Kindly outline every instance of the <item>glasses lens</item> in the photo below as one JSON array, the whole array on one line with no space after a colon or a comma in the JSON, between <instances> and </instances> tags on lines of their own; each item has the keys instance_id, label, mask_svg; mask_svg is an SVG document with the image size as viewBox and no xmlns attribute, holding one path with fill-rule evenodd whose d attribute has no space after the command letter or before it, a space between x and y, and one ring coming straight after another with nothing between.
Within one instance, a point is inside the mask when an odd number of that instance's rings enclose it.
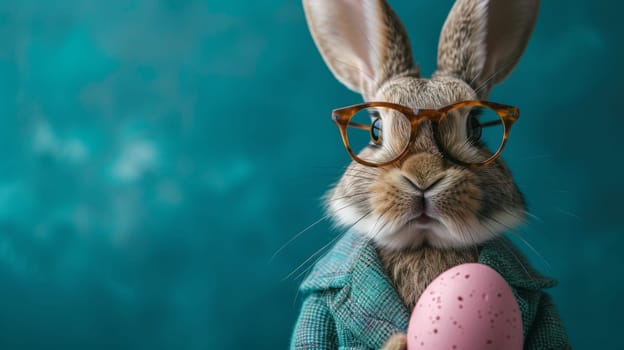
<instances>
[{"instance_id":1,"label":"glasses lens","mask_svg":"<svg viewBox=\"0 0 624 350\"><path fill-rule=\"evenodd\" d=\"M486 161L492 157L502 145L504 137L504 125L502 120L495 110L488 107L480 106L473 106L469 107L464 107L449 111L439 123L437 137L444 152L454 159L466 163L481 163Z\"/></svg>"},{"instance_id":2,"label":"glasses lens","mask_svg":"<svg viewBox=\"0 0 624 350\"><path fill-rule=\"evenodd\" d=\"M367 107L357 112L351 119L347 128L347 137L351 150L356 154L358 158L367 162L375 164L380 164L392 161L399 157L403 152L409 143L410 131L409 119L399 111L390 108L382 107Z\"/></svg>"}]
</instances>

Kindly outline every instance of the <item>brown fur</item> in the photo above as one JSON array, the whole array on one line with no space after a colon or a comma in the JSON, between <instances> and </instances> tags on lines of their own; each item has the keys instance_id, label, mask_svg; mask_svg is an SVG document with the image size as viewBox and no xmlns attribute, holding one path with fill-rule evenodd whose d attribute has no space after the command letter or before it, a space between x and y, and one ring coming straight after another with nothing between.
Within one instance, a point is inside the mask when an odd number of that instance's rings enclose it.
<instances>
[{"instance_id":1,"label":"brown fur","mask_svg":"<svg viewBox=\"0 0 624 350\"><path fill-rule=\"evenodd\" d=\"M392 335L384 345L383 350L403 350L407 349L407 338L405 334L399 333L397 333Z\"/></svg>"},{"instance_id":2,"label":"brown fur","mask_svg":"<svg viewBox=\"0 0 624 350\"><path fill-rule=\"evenodd\" d=\"M458 249L441 249L424 245L416 249L398 251L381 248L378 249L378 253L387 274L403 302L409 310L413 309L422 293L430 283L434 279L443 272L455 266L465 263L476 262L478 257L478 252L477 248Z\"/></svg>"}]
</instances>

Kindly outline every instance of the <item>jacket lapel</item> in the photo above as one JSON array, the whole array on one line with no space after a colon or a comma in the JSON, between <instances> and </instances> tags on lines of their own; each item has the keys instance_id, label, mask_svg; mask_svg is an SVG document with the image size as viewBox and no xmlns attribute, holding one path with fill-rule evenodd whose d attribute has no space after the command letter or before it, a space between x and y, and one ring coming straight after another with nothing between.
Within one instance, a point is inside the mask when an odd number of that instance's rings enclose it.
<instances>
[{"instance_id":1,"label":"jacket lapel","mask_svg":"<svg viewBox=\"0 0 624 350\"><path fill-rule=\"evenodd\" d=\"M358 339L369 348L379 349L392 334L406 331L410 314L400 299L397 293L386 276L376 251L372 245L364 242L360 255L351 272L351 283L341 290L332 301L331 307L335 312L335 317L341 321L353 334L358 335Z\"/></svg>"},{"instance_id":2,"label":"jacket lapel","mask_svg":"<svg viewBox=\"0 0 624 350\"><path fill-rule=\"evenodd\" d=\"M349 329L352 334L367 347L380 349L391 334L406 331L410 314L401 301L397 293L386 276L375 249L366 239L352 232L347 232L331 251L321 260L301 286L302 292L310 292L315 290L334 289L328 305L336 321L337 326Z\"/></svg>"}]
</instances>

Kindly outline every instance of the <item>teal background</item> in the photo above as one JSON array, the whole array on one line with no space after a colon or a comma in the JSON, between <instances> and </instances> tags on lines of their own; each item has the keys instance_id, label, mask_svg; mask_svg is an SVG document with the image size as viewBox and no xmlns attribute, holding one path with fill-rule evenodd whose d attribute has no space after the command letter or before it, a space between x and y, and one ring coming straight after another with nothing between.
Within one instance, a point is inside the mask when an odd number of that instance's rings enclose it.
<instances>
[{"instance_id":1,"label":"teal background","mask_svg":"<svg viewBox=\"0 0 624 350\"><path fill-rule=\"evenodd\" d=\"M324 65L308 33L299 1L96 0L0 1L0 303L0 349L246 349L285 349L301 300L295 289L323 247L338 233L324 220L280 250L282 245L323 215L319 199L349 161L329 116L330 109L359 102L360 98L339 84ZM512 236L539 269L561 280L553 293L575 348L623 348L624 295L622 130L623 32L620 16L624 6L616 1L544 0L532 40L512 76L494 90L489 99L518 106L523 110L504 155L535 216ZM407 26L416 59L427 76L434 70L438 33L453 1L395 1L390 2Z\"/></svg>"}]
</instances>

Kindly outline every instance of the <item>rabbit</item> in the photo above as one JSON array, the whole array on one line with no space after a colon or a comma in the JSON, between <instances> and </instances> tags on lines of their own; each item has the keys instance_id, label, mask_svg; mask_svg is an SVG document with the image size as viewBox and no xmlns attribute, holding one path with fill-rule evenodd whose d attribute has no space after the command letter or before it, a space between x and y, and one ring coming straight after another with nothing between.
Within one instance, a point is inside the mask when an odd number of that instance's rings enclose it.
<instances>
[{"instance_id":1,"label":"rabbit","mask_svg":"<svg viewBox=\"0 0 624 350\"><path fill-rule=\"evenodd\" d=\"M385 274L407 310L411 310L428 284L443 271L460 264L479 261L480 247L523 222L526 214L525 201L508 168L500 157L487 166L471 167L452 162L441 149L434 121L421 121L407 154L399 161L385 166L370 167L353 160L338 182L325 196L327 211L337 226L347 228L361 239L362 244L371 244ZM526 47L537 16L539 0L456 0L441 30L437 56L437 68L430 78L421 77L419 69L414 62L407 34L397 15L385 0L303 0L305 16L314 41L325 62L338 81L361 95L366 102L380 101L397 104L413 109L436 109L461 101L487 99L491 89L511 72ZM305 301L291 344L292 348L329 348L344 346L345 337L333 320L339 313L332 310L334 300L324 294L338 287L335 277L321 294L317 282L308 283L318 291ZM399 125L392 115L382 116L381 138L389 147L366 147L360 152L370 158L383 158L394 142L410 137L411 128ZM403 329L385 332L382 340L363 341L356 348L405 349L407 340ZM456 133L467 127L467 115L457 115ZM473 152L493 152L475 142ZM353 335L353 343L367 335L364 331ZM557 313L553 308L548 314L559 323ZM567 344L563 330L557 344ZM309 309L316 302L327 303L317 309ZM323 339L309 340L324 333L332 333ZM531 339L524 342L530 349Z\"/></svg>"}]
</instances>

